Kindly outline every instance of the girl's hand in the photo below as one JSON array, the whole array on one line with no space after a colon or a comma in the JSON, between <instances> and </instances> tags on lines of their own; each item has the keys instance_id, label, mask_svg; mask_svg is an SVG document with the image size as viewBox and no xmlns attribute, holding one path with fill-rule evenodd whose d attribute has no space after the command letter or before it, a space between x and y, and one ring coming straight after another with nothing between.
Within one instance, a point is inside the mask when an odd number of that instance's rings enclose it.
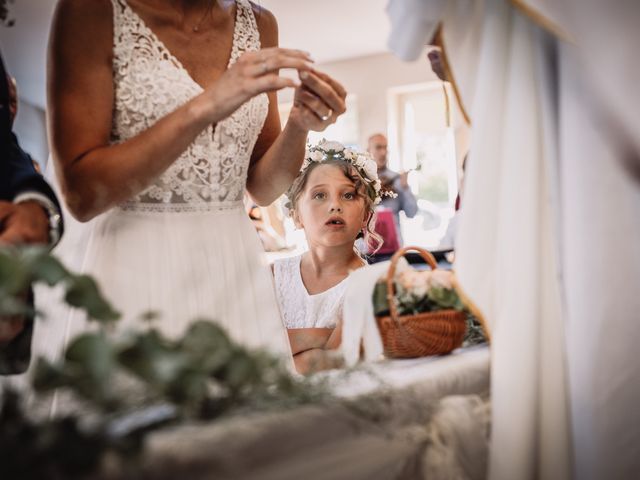
<instances>
[{"instance_id":1,"label":"girl's hand","mask_svg":"<svg viewBox=\"0 0 640 480\"><path fill-rule=\"evenodd\" d=\"M296 69L300 72L310 72L312 61L308 53L302 51L273 47L254 52L248 52L244 54L212 85L203 94L207 107L207 118L210 123L217 123L230 115L242 105L256 95L267 92L275 91L288 87L298 87L302 84L298 80L279 76L278 71L283 68L291 68Z\"/></svg>"},{"instance_id":2,"label":"girl's hand","mask_svg":"<svg viewBox=\"0 0 640 480\"><path fill-rule=\"evenodd\" d=\"M342 338L343 323L341 319L335 328L332 332L328 339L326 345L325 343L324 349L329 350L335 350L339 348L341 344Z\"/></svg>"},{"instance_id":3,"label":"girl's hand","mask_svg":"<svg viewBox=\"0 0 640 480\"><path fill-rule=\"evenodd\" d=\"M337 117L346 111L346 91L342 85L327 75L316 70L300 70L302 85L296 88L294 99L294 105L290 113L288 122L303 130L323 131L331 124L335 123Z\"/></svg>"}]
</instances>

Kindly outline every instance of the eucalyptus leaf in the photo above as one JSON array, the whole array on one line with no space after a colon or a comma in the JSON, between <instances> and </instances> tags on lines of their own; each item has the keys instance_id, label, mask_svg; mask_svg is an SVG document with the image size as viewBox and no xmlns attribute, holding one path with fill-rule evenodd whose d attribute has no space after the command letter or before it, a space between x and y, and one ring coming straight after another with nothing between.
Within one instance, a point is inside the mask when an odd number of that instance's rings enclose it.
<instances>
[{"instance_id":1,"label":"eucalyptus leaf","mask_svg":"<svg viewBox=\"0 0 640 480\"><path fill-rule=\"evenodd\" d=\"M75 338L65 352L66 367L66 373L73 378L73 383L68 384L84 397L96 400L103 406L111 405L112 400L109 393L109 386L113 376L115 367L115 356L111 346L104 334L100 333L88 333Z\"/></svg>"},{"instance_id":2,"label":"eucalyptus leaf","mask_svg":"<svg viewBox=\"0 0 640 480\"><path fill-rule=\"evenodd\" d=\"M50 255L39 255L32 264L31 270L34 280L43 282L50 286L53 286L66 279L71 275L58 259Z\"/></svg>"},{"instance_id":3,"label":"eucalyptus leaf","mask_svg":"<svg viewBox=\"0 0 640 480\"><path fill-rule=\"evenodd\" d=\"M120 314L112 308L110 304L103 298L95 281L89 275L79 275L71 278L68 282L65 298L67 304L85 309L91 318L104 322L111 322L119 319Z\"/></svg>"},{"instance_id":4,"label":"eucalyptus leaf","mask_svg":"<svg viewBox=\"0 0 640 480\"><path fill-rule=\"evenodd\" d=\"M232 358L228 363L224 380L231 390L235 392L239 390L244 386L256 383L260 378L259 368L254 359L243 350L241 349L236 349Z\"/></svg>"},{"instance_id":5,"label":"eucalyptus leaf","mask_svg":"<svg viewBox=\"0 0 640 480\"><path fill-rule=\"evenodd\" d=\"M37 392L47 392L68 385L70 378L66 373L64 367L50 363L49 361L43 358L38 358L35 366L32 380L32 384Z\"/></svg>"},{"instance_id":6,"label":"eucalyptus leaf","mask_svg":"<svg viewBox=\"0 0 640 480\"><path fill-rule=\"evenodd\" d=\"M35 314L35 310L25 301L24 297L20 297L12 295L8 295L0 290L0 316L9 316L22 315L28 317L33 317Z\"/></svg>"},{"instance_id":7,"label":"eucalyptus leaf","mask_svg":"<svg viewBox=\"0 0 640 480\"><path fill-rule=\"evenodd\" d=\"M69 363L81 366L87 375L98 382L106 382L109 378L115 366L115 354L110 343L102 332L96 333L88 333L80 335L73 340L65 352L65 358Z\"/></svg>"},{"instance_id":8,"label":"eucalyptus leaf","mask_svg":"<svg viewBox=\"0 0 640 480\"><path fill-rule=\"evenodd\" d=\"M166 391L172 400L180 404L184 404L199 405L205 400L208 390L207 386L208 378L203 372L197 371L188 371L177 377L174 380L169 386L168 384Z\"/></svg>"},{"instance_id":9,"label":"eucalyptus leaf","mask_svg":"<svg viewBox=\"0 0 640 480\"><path fill-rule=\"evenodd\" d=\"M204 371L214 374L221 368L228 363L233 355L232 343L223 329L213 322L205 320L201 320L193 323L189 328L182 340L181 347L185 351L199 364Z\"/></svg>"},{"instance_id":10,"label":"eucalyptus leaf","mask_svg":"<svg viewBox=\"0 0 640 480\"><path fill-rule=\"evenodd\" d=\"M27 289L30 283L30 276L27 267L22 260L19 254L19 250L12 248L2 248L0 251L0 290L12 294L16 294Z\"/></svg>"},{"instance_id":11,"label":"eucalyptus leaf","mask_svg":"<svg viewBox=\"0 0 640 480\"><path fill-rule=\"evenodd\" d=\"M121 365L136 376L163 389L178 376L188 363L187 355L183 352L178 351L154 329L144 334L140 334L125 348L118 353L118 360Z\"/></svg>"}]
</instances>

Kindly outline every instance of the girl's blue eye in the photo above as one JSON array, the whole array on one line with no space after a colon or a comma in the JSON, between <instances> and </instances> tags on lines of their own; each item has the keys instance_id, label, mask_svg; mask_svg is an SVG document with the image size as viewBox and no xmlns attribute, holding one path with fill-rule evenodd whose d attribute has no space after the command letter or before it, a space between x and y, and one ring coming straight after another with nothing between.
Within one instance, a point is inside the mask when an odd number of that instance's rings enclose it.
<instances>
[{"instance_id":1,"label":"girl's blue eye","mask_svg":"<svg viewBox=\"0 0 640 480\"><path fill-rule=\"evenodd\" d=\"M348 192L344 194L344 198L348 199L346 200L351 200L356 198L356 196L357 196L355 192Z\"/></svg>"},{"instance_id":2,"label":"girl's blue eye","mask_svg":"<svg viewBox=\"0 0 640 480\"><path fill-rule=\"evenodd\" d=\"M325 194L322 192L316 192L313 196L314 199L320 199L320 200L325 198Z\"/></svg>"}]
</instances>

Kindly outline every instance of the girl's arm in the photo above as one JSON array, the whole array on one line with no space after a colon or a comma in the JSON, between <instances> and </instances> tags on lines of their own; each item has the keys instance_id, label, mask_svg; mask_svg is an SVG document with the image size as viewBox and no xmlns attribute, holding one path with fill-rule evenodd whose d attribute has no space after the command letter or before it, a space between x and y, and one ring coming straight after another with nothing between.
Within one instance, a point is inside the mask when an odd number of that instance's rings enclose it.
<instances>
[{"instance_id":1,"label":"girl's arm","mask_svg":"<svg viewBox=\"0 0 640 480\"><path fill-rule=\"evenodd\" d=\"M340 347L342 338L342 332L343 326L342 321L339 321L336 327L332 332L327 341L324 347L325 350L335 350Z\"/></svg>"},{"instance_id":2,"label":"girl's arm","mask_svg":"<svg viewBox=\"0 0 640 480\"><path fill-rule=\"evenodd\" d=\"M341 367L343 363L342 358L334 352L340 346L342 334L342 321L338 325L335 329L326 328L308 329L294 329L299 332L294 333L295 340L292 340L292 329L289 330L291 344L294 355L294 363L298 372L304 374L314 373L313 372Z\"/></svg>"},{"instance_id":3,"label":"girl's arm","mask_svg":"<svg viewBox=\"0 0 640 480\"><path fill-rule=\"evenodd\" d=\"M298 354L302 352L314 349L324 349L328 341L332 335L335 329L327 328L297 328L287 330L292 351L294 355Z\"/></svg>"}]
</instances>

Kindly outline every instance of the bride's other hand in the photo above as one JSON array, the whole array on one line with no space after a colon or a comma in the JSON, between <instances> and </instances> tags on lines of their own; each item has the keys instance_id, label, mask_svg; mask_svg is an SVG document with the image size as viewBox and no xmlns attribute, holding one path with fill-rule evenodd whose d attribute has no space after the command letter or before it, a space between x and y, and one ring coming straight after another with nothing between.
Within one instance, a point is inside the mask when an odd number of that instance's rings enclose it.
<instances>
[{"instance_id":1,"label":"bride's other hand","mask_svg":"<svg viewBox=\"0 0 640 480\"><path fill-rule=\"evenodd\" d=\"M211 123L216 123L230 115L249 99L261 93L272 92L289 87L295 88L301 86L301 82L295 79L279 76L278 70L288 68L295 69L303 74L311 71L313 61L307 52L296 50L273 47L254 52L248 52L244 54L212 85L202 94L206 101Z\"/></svg>"},{"instance_id":2,"label":"bride's other hand","mask_svg":"<svg viewBox=\"0 0 640 480\"><path fill-rule=\"evenodd\" d=\"M300 70L300 77L302 84L295 89L294 104L289 117L289 122L295 123L298 128L305 130L322 131L335 122L338 117L346 111L346 91L342 85L328 75L316 70Z\"/></svg>"}]
</instances>

